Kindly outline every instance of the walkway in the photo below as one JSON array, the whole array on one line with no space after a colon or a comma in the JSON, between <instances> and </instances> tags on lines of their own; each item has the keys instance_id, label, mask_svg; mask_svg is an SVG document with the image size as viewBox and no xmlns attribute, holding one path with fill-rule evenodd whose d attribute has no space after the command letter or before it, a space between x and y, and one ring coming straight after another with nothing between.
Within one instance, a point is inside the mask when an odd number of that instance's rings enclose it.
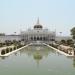
<instances>
[{"instance_id":1,"label":"walkway","mask_svg":"<svg viewBox=\"0 0 75 75\"><path fill-rule=\"evenodd\" d=\"M27 45L15 50L9 53L3 54L5 55L0 55L2 58L4 56L5 57L10 55L26 47L30 45L31 45L31 43Z\"/></svg>"},{"instance_id":2,"label":"walkway","mask_svg":"<svg viewBox=\"0 0 75 75\"><path fill-rule=\"evenodd\" d=\"M74 53L71 54L73 55L70 55L64 52L60 51L60 50L53 47L44 43L43 44L49 47L62 54L68 57L73 57L74 55Z\"/></svg>"}]
</instances>

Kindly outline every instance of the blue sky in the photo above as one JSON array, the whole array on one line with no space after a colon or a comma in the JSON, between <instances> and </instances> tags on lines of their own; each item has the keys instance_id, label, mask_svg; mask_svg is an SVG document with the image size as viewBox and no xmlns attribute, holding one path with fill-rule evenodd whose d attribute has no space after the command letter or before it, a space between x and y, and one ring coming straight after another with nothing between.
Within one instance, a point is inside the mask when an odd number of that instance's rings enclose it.
<instances>
[{"instance_id":1,"label":"blue sky","mask_svg":"<svg viewBox=\"0 0 75 75\"><path fill-rule=\"evenodd\" d=\"M70 35L70 29L75 26L75 0L0 0L0 32L3 32L9 34L13 34L15 32L19 33L21 30L25 30L29 28L32 28L36 23L38 16L40 20L40 22L43 26L44 28L48 28L50 30L54 30L56 29L58 36L60 31L61 32L63 33L61 34L66 36Z\"/></svg>"}]
</instances>

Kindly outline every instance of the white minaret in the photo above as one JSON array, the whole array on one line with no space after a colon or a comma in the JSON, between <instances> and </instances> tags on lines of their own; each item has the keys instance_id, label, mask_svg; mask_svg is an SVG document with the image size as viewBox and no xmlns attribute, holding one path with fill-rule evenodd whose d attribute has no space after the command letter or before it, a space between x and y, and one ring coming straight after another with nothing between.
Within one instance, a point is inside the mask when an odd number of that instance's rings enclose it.
<instances>
[{"instance_id":1,"label":"white minaret","mask_svg":"<svg viewBox=\"0 0 75 75\"><path fill-rule=\"evenodd\" d=\"M39 17L37 20L37 25L40 25L39 21Z\"/></svg>"}]
</instances>

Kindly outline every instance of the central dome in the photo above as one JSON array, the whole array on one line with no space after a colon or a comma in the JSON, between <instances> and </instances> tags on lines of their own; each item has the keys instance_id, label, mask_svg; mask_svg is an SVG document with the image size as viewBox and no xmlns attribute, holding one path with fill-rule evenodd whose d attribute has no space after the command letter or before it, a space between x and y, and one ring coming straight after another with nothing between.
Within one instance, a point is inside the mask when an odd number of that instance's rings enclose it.
<instances>
[{"instance_id":1,"label":"central dome","mask_svg":"<svg viewBox=\"0 0 75 75\"><path fill-rule=\"evenodd\" d=\"M35 25L34 28L42 28L42 25Z\"/></svg>"},{"instance_id":2,"label":"central dome","mask_svg":"<svg viewBox=\"0 0 75 75\"><path fill-rule=\"evenodd\" d=\"M34 29L42 29L43 28L41 24L40 26L39 19L39 17L36 24L34 27Z\"/></svg>"}]
</instances>

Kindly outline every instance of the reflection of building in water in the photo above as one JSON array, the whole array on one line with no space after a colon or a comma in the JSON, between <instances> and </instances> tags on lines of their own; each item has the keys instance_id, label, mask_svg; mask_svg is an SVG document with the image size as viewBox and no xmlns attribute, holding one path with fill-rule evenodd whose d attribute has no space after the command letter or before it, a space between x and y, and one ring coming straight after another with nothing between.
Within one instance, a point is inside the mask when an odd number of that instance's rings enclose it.
<instances>
[{"instance_id":1,"label":"reflection of building in water","mask_svg":"<svg viewBox=\"0 0 75 75\"><path fill-rule=\"evenodd\" d=\"M43 56L41 55L39 51L38 51L34 53L33 57L36 61L37 65L37 67L39 67L40 61L41 59L42 61Z\"/></svg>"},{"instance_id":2,"label":"reflection of building in water","mask_svg":"<svg viewBox=\"0 0 75 75\"><path fill-rule=\"evenodd\" d=\"M38 18L36 25L35 24L33 29L29 29L28 31L22 31L21 34L21 39L26 42L28 41L29 42L33 42L37 41L44 42L42 41L47 42L51 42L55 40L55 35L56 35L54 31L50 31L47 29L43 29L43 26L39 23L39 19Z\"/></svg>"},{"instance_id":3,"label":"reflection of building in water","mask_svg":"<svg viewBox=\"0 0 75 75\"><path fill-rule=\"evenodd\" d=\"M47 58L49 54L50 56L50 53L54 53L55 51L51 49L46 46L31 46L27 47L19 52L21 53L19 54L25 54L29 56L29 57L33 57L33 58L35 61L37 65L38 68L41 61L42 60L44 59L42 58ZM39 49L40 50L37 49L38 47Z\"/></svg>"},{"instance_id":4,"label":"reflection of building in water","mask_svg":"<svg viewBox=\"0 0 75 75\"><path fill-rule=\"evenodd\" d=\"M50 53L51 52L52 53L56 51L52 50L49 50L51 49L46 46L30 46L28 47L27 47L23 50L20 51L20 53L25 54L29 56L33 56L33 55L37 53L35 52L38 52L43 56L47 57ZM40 50L37 49L38 47L39 49Z\"/></svg>"}]
</instances>

